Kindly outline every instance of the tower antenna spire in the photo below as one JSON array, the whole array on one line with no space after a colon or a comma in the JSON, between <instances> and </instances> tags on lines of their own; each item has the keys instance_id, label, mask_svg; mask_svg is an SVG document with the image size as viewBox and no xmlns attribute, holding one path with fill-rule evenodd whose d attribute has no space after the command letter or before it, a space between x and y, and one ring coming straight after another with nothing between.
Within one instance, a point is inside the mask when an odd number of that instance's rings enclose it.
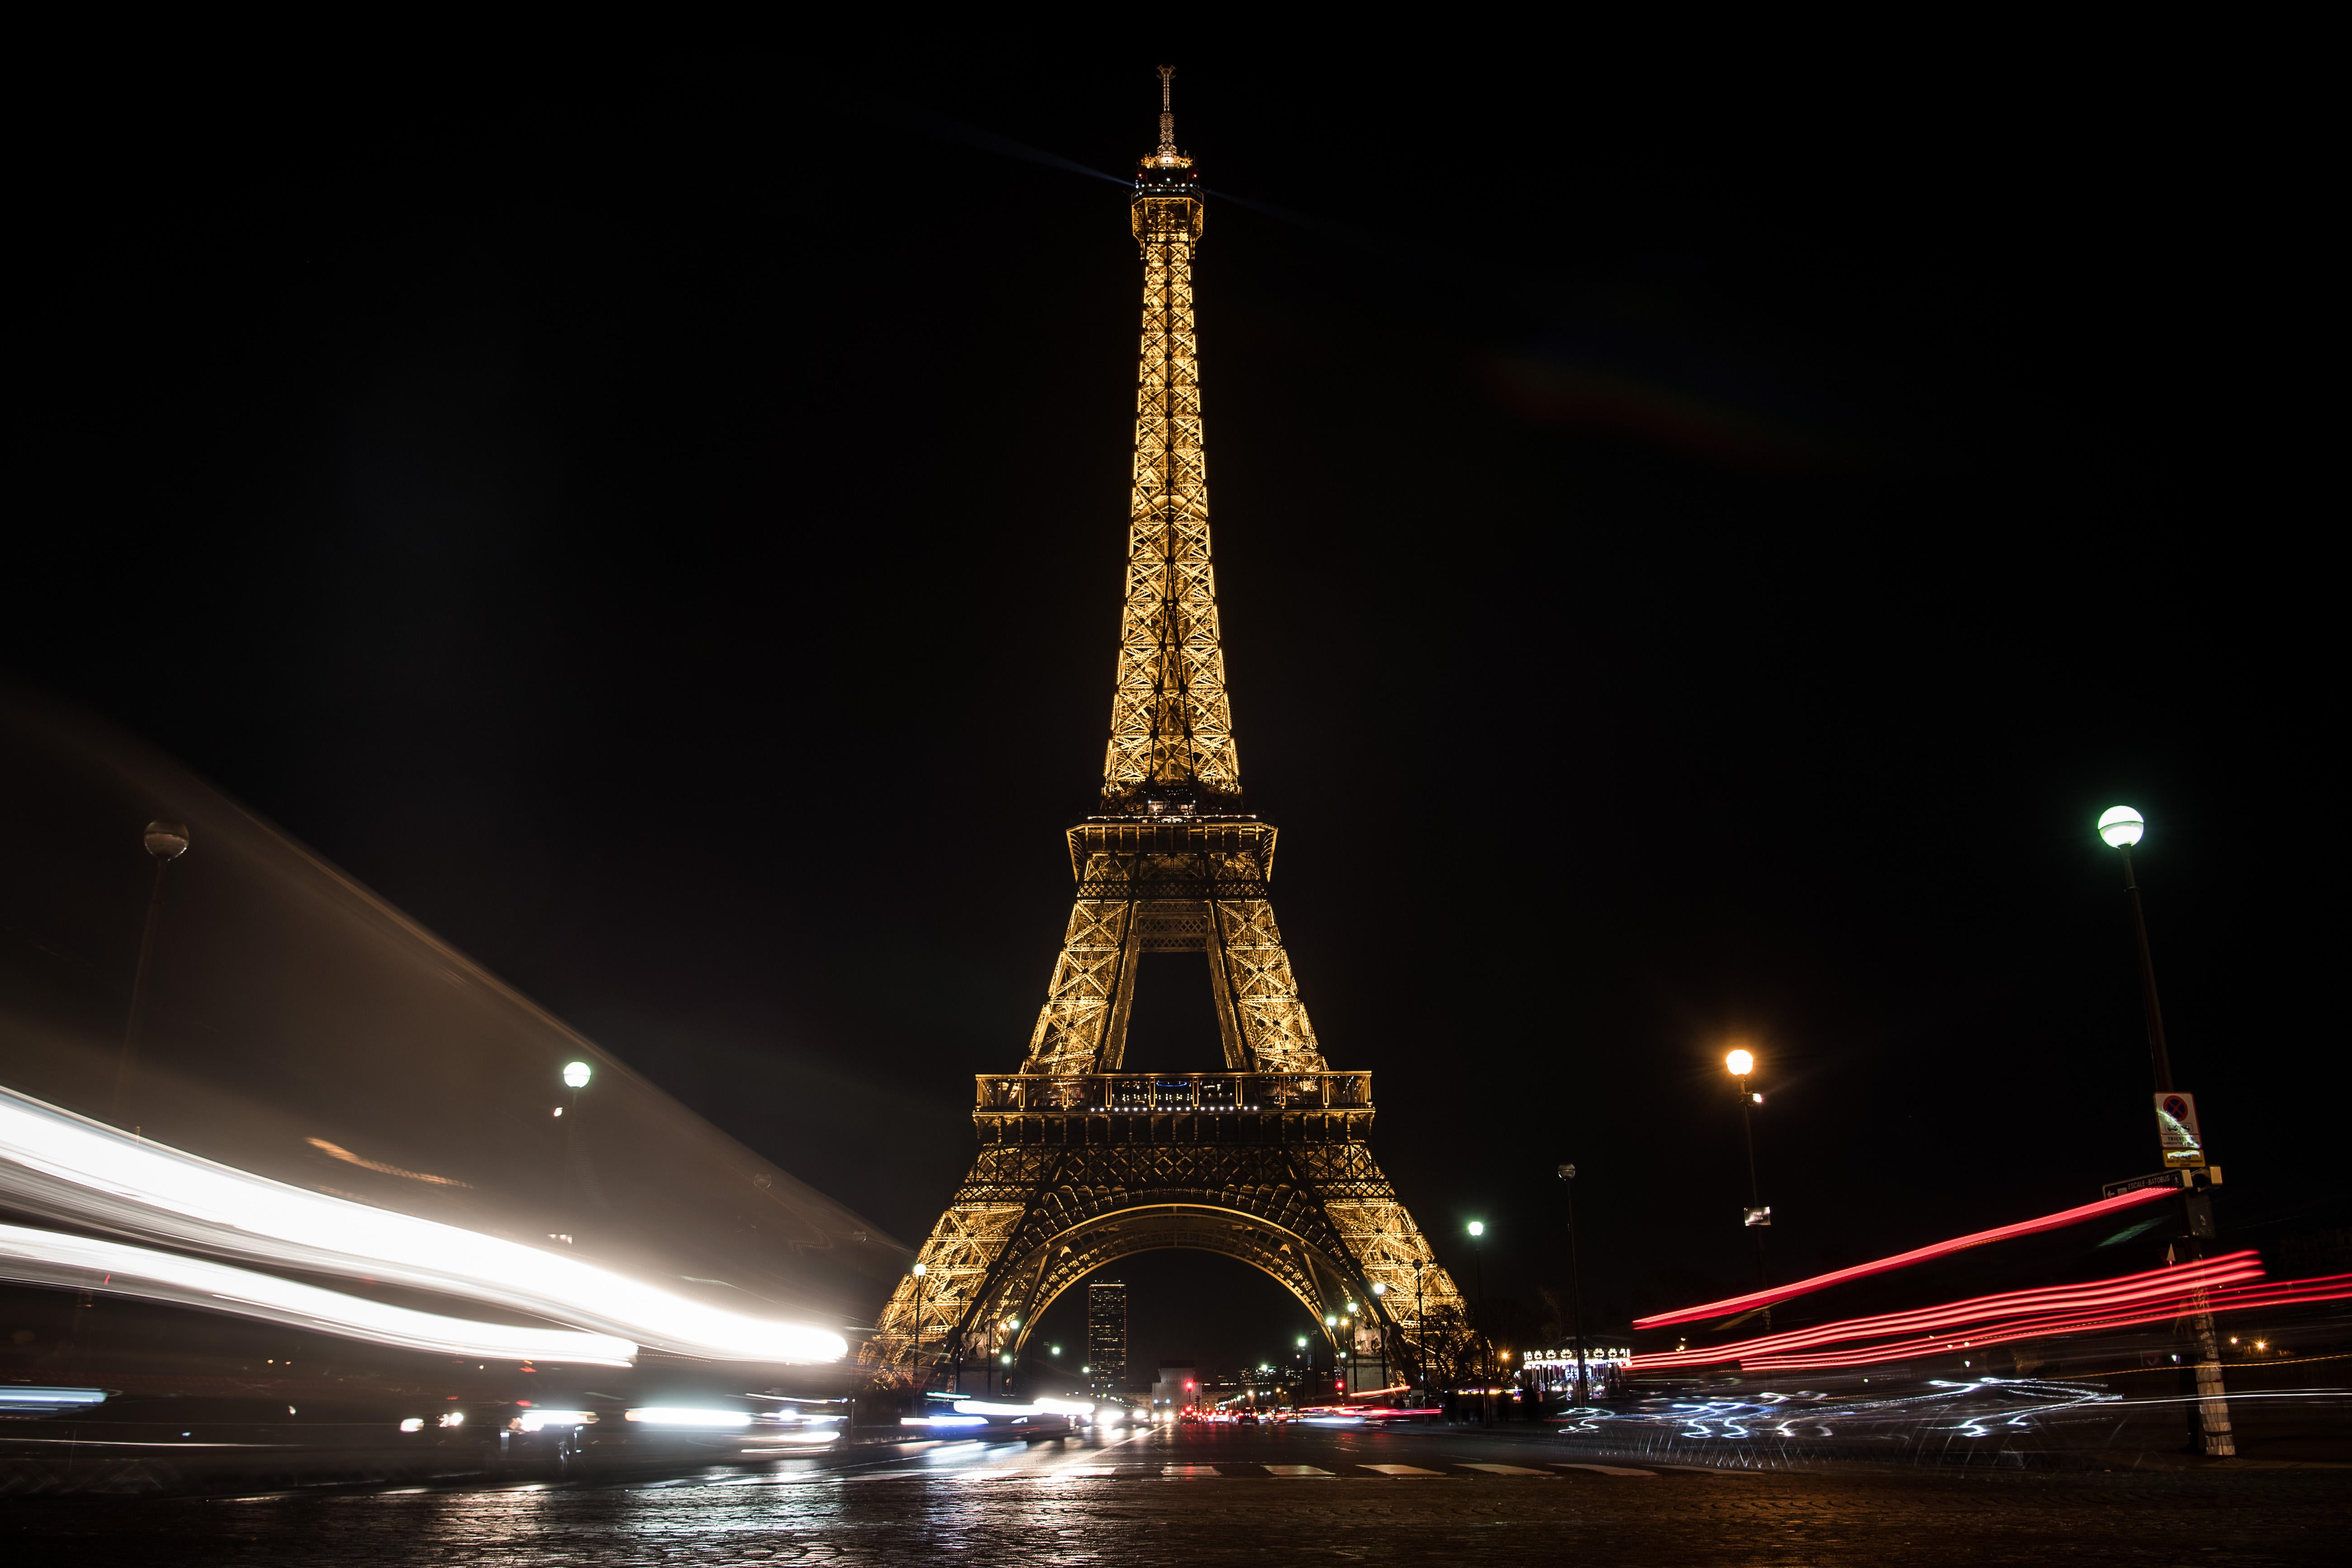
<instances>
[{"instance_id":1,"label":"tower antenna spire","mask_svg":"<svg viewBox=\"0 0 2352 1568\"><path fill-rule=\"evenodd\" d=\"M1159 153L1162 157L1173 157L1178 154L1173 137L1173 125L1171 83L1175 68L1171 64L1157 67L1162 88L1162 108L1160 122L1160 134Z\"/></svg>"}]
</instances>

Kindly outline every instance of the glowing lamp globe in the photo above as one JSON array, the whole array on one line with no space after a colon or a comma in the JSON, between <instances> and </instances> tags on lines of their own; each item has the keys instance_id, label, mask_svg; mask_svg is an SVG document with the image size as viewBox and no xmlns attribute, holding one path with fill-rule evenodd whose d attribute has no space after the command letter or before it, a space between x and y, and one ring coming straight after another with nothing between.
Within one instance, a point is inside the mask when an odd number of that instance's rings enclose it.
<instances>
[{"instance_id":1,"label":"glowing lamp globe","mask_svg":"<svg viewBox=\"0 0 2352 1568\"><path fill-rule=\"evenodd\" d=\"M562 1071L562 1081L567 1087L576 1089L584 1088L591 1080L593 1071L588 1063L575 1060L565 1065Z\"/></svg>"},{"instance_id":2,"label":"glowing lamp globe","mask_svg":"<svg viewBox=\"0 0 2352 1568\"><path fill-rule=\"evenodd\" d=\"M2097 830L2102 839L2111 847L2126 848L2139 842L2144 835L2146 821L2137 810L2126 805L2117 805L2109 808L2098 818Z\"/></svg>"},{"instance_id":3,"label":"glowing lamp globe","mask_svg":"<svg viewBox=\"0 0 2352 1568\"><path fill-rule=\"evenodd\" d=\"M1486 1228L1482 1221L1473 1221L1468 1224L1467 1229L1470 1236L1474 1237L1482 1237Z\"/></svg>"},{"instance_id":4,"label":"glowing lamp globe","mask_svg":"<svg viewBox=\"0 0 2352 1568\"><path fill-rule=\"evenodd\" d=\"M1733 1076L1742 1078L1748 1077L1752 1071L1755 1059L1752 1053L1743 1048L1731 1050L1726 1058L1727 1068Z\"/></svg>"}]
</instances>

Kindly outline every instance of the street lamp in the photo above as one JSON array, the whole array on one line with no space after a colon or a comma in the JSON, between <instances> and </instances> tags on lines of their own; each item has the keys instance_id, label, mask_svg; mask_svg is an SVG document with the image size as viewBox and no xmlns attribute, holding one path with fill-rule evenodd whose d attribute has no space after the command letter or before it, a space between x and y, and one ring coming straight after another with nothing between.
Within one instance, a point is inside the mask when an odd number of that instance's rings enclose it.
<instances>
[{"instance_id":1,"label":"street lamp","mask_svg":"<svg viewBox=\"0 0 2352 1568\"><path fill-rule=\"evenodd\" d=\"M1575 1164L1562 1163L1556 1168L1556 1174L1562 1183L1566 1196L1567 1224L1570 1268L1570 1308L1573 1340L1577 1359L1577 1404L1580 1407L1590 1403L1585 1342L1581 1320L1580 1280L1573 1204L1573 1182L1578 1172Z\"/></svg>"},{"instance_id":2,"label":"street lamp","mask_svg":"<svg viewBox=\"0 0 2352 1568\"><path fill-rule=\"evenodd\" d=\"M1425 1269L1428 1260L1416 1258L1413 1262L1416 1304L1414 1346L1414 1358L1424 1392L1428 1391L1430 1383L1426 1333L1425 1296Z\"/></svg>"},{"instance_id":3,"label":"street lamp","mask_svg":"<svg viewBox=\"0 0 2352 1568\"><path fill-rule=\"evenodd\" d=\"M1761 1204L1752 1131L1752 1106L1761 1102L1761 1095L1751 1092L1748 1082L1756 1059L1752 1052L1744 1048L1734 1048L1727 1054L1726 1067L1736 1081L1742 1110L1744 1138L1750 1175L1751 1203L1745 1214L1745 1225L1756 1232L1759 1289L1769 1287L1765 1255L1764 1229L1770 1225L1770 1210ZM1764 1311L1764 1323L1769 1330L1770 1316L1769 1307Z\"/></svg>"},{"instance_id":4,"label":"street lamp","mask_svg":"<svg viewBox=\"0 0 2352 1568\"><path fill-rule=\"evenodd\" d=\"M2174 1089L2147 929L2130 850L2145 835L2146 820L2135 808L2117 805L2103 812L2095 825L2101 839L2121 854L2137 943L2144 1013L2159 1109ZM2199 1397L2192 1406L2201 1451L2209 1457L2235 1456L2234 1437L2221 1364L2218 1338L2210 1311L2200 1310L2190 1318L2190 1333ZM2210 1198L2192 1188L2183 1199L2189 1232L2185 1247L2191 1258L2200 1255L2200 1233L2211 1234Z\"/></svg>"},{"instance_id":5,"label":"street lamp","mask_svg":"<svg viewBox=\"0 0 2352 1568\"><path fill-rule=\"evenodd\" d=\"M1490 1316L1483 1282L1483 1237L1486 1228L1483 1221L1474 1220L1467 1224L1466 1230L1474 1244L1474 1275L1476 1291L1479 1343L1486 1350L1486 1366L1483 1369L1482 1384L1491 1384L1492 1346L1486 1331ZM1491 1393L1481 1393L1483 1424L1491 1425Z\"/></svg>"},{"instance_id":6,"label":"street lamp","mask_svg":"<svg viewBox=\"0 0 2352 1568\"><path fill-rule=\"evenodd\" d=\"M149 822L142 836L143 846L155 862L155 875L142 935L123 1042L115 1079L111 1114L118 1125L122 1119L123 1101L146 999L162 912L165 868L189 847L189 828L184 823L159 820Z\"/></svg>"},{"instance_id":7,"label":"street lamp","mask_svg":"<svg viewBox=\"0 0 2352 1568\"><path fill-rule=\"evenodd\" d=\"M593 1068L584 1061L575 1060L566 1064L562 1070L562 1079L566 1087L575 1090L586 1088L593 1076Z\"/></svg>"},{"instance_id":8,"label":"street lamp","mask_svg":"<svg viewBox=\"0 0 2352 1568\"><path fill-rule=\"evenodd\" d=\"M910 1275L917 1281L914 1290L914 1305L917 1321L916 1375L921 1380L919 1388L929 1389L929 1371L924 1362L924 1344L927 1328L927 1321L922 1297L922 1281L928 1275L928 1264L919 1261L911 1265Z\"/></svg>"},{"instance_id":9,"label":"street lamp","mask_svg":"<svg viewBox=\"0 0 2352 1568\"><path fill-rule=\"evenodd\" d=\"M1483 1323L1487 1315L1487 1304L1483 1287L1483 1237L1486 1228L1482 1221L1474 1220L1468 1223L1466 1229L1474 1243L1474 1268L1476 1286L1479 1315Z\"/></svg>"}]
</instances>

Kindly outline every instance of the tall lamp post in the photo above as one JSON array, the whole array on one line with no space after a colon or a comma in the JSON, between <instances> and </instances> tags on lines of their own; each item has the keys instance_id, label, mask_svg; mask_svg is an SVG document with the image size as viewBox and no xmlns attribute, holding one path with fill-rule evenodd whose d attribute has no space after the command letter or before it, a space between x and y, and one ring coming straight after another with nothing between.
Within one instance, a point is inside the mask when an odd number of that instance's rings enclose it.
<instances>
[{"instance_id":1,"label":"tall lamp post","mask_svg":"<svg viewBox=\"0 0 2352 1568\"><path fill-rule=\"evenodd\" d=\"M2096 827L2103 841L2121 854L2137 946L2143 1006L2158 1106L2162 1107L2174 1089L2145 918L2130 851L2145 836L2146 822L2137 809L2118 805L2102 813ZM2198 1447L2209 1458L2235 1455L2233 1429L2220 1359L2219 1337L2201 1293L2189 1315ZM2210 1201L2193 1190L2184 1199L2188 1235L2182 1245L2190 1258L2200 1255L2200 1209ZM2210 1218L2202 1228L2210 1234ZM2193 1173L2186 1179L2194 1185Z\"/></svg>"},{"instance_id":2,"label":"tall lamp post","mask_svg":"<svg viewBox=\"0 0 2352 1568\"><path fill-rule=\"evenodd\" d=\"M1573 1342L1577 1359L1577 1405L1581 1406L1590 1403L1585 1338L1581 1320L1580 1283L1573 1201L1573 1182L1577 1173L1576 1165L1564 1163L1557 1166L1557 1176L1561 1180L1566 1196L1567 1226L1570 1270L1570 1309Z\"/></svg>"},{"instance_id":3,"label":"tall lamp post","mask_svg":"<svg viewBox=\"0 0 2352 1568\"><path fill-rule=\"evenodd\" d=\"M184 823L158 820L150 822L143 833L143 846L155 860L155 875L142 935L122 1048L119 1058L112 1099L111 1115L118 1125L122 1119L126 1088L136 1047L149 986L163 907L165 871L169 865L189 848L189 829Z\"/></svg>"},{"instance_id":4,"label":"tall lamp post","mask_svg":"<svg viewBox=\"0 0 2352 1568\"><path fill-rule=\"evenodd\" d=\"M1735 1048L1727 1054L1726 1066L1735 1081L1742 1110L1744 1141L1750 1177L1751 1201L1745 1213L1745 1225L1756 1232L1759 1289L1769 1288L1764 1231L1770 1224L1770 1209L1762 1205L1754 1148L1752 1126L1752 1107L1761 1101L1762 1096L1750 1090L1749 1079L1755 1065L1754 1054L1744 1048ZM1770 1323L1769 1307L1764 1310L1763 1320L1768 1330Z\"/></svg>"},{"instance_id":5,"label":"tall lamp post","mask_svg":"<svg viewBox=\"0 0 2352 1568\"><path fill-rule=\"evenodd\" d=\"M2098 819L2098 831L2103 840L2120 853L2137 944L2143 1006L2156 1089L2158 1093L2170 1093L2174 1089L2153 969L2151 951L2130 849L2144 837L2145 819L2132 807L2120 805L2109 808Z\"/></svg>"},{"instance_id":6,"label":"tall lamp post","mask_svg":"<svg viewBox=\"0 0 2352 1568\"><path fill-rule=\"evenodd\" d=\"M1413 1263L1416 1300L1414 1358L1424 1393L1429 1393L1431 1381L1428 1362L1425 1306L1424 1260L1416 1258Z\"/></svg>"},{"instance_id":7,"label":"tall lamp post","mask_svg":"<svg viewBox=\"0 0 2352 1568\"><path fill-rule=\"evenodd\" d=\"M1481 1394L1482 1424L1492 1425L1492 1348L1486 1333L1490 1316L1483 1281L1483 1238L1486 1229L1483 1221L1473 1220L1465 1226L1474 1245L1474 1275L1475 1282L1478 1343L1482 1349Z\"/></svg>"},{"instance_id":8,"label":"tall lamp post","mask_svg":"<svg viewBox=\"0 0 2352 1568\"><path fill-rule=\"evenodd\" d=\"M929 1370L924 1363L924 1346L927 1326L926 1314L922 1299L923 1282L928 1274L928 1265L919 1260L911 1266L910 1273L915 1281L914 1289L917 1322L916 1371L919 1394L929 1389Z\"/></svg>"}]
</instances>

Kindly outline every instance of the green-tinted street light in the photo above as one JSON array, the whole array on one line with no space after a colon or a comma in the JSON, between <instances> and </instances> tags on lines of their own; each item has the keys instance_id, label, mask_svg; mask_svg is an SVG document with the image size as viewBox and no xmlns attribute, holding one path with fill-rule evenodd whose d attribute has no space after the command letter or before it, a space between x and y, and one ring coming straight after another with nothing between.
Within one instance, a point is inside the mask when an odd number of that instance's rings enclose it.
<instances>
[{"instance_id":1,"label":"green-tinted street light","mask_svg":"<svg viewBox=\"0 0 2352 1568\"><path fill-rule=\"evenodd\" d=\"M2097 820L2097 831L2104 841L2111 847L2125 849L2138 843L2144 836L2146 821L2136 809L2126 805L2109 807Z\"/></svg>"}]
</instances>

